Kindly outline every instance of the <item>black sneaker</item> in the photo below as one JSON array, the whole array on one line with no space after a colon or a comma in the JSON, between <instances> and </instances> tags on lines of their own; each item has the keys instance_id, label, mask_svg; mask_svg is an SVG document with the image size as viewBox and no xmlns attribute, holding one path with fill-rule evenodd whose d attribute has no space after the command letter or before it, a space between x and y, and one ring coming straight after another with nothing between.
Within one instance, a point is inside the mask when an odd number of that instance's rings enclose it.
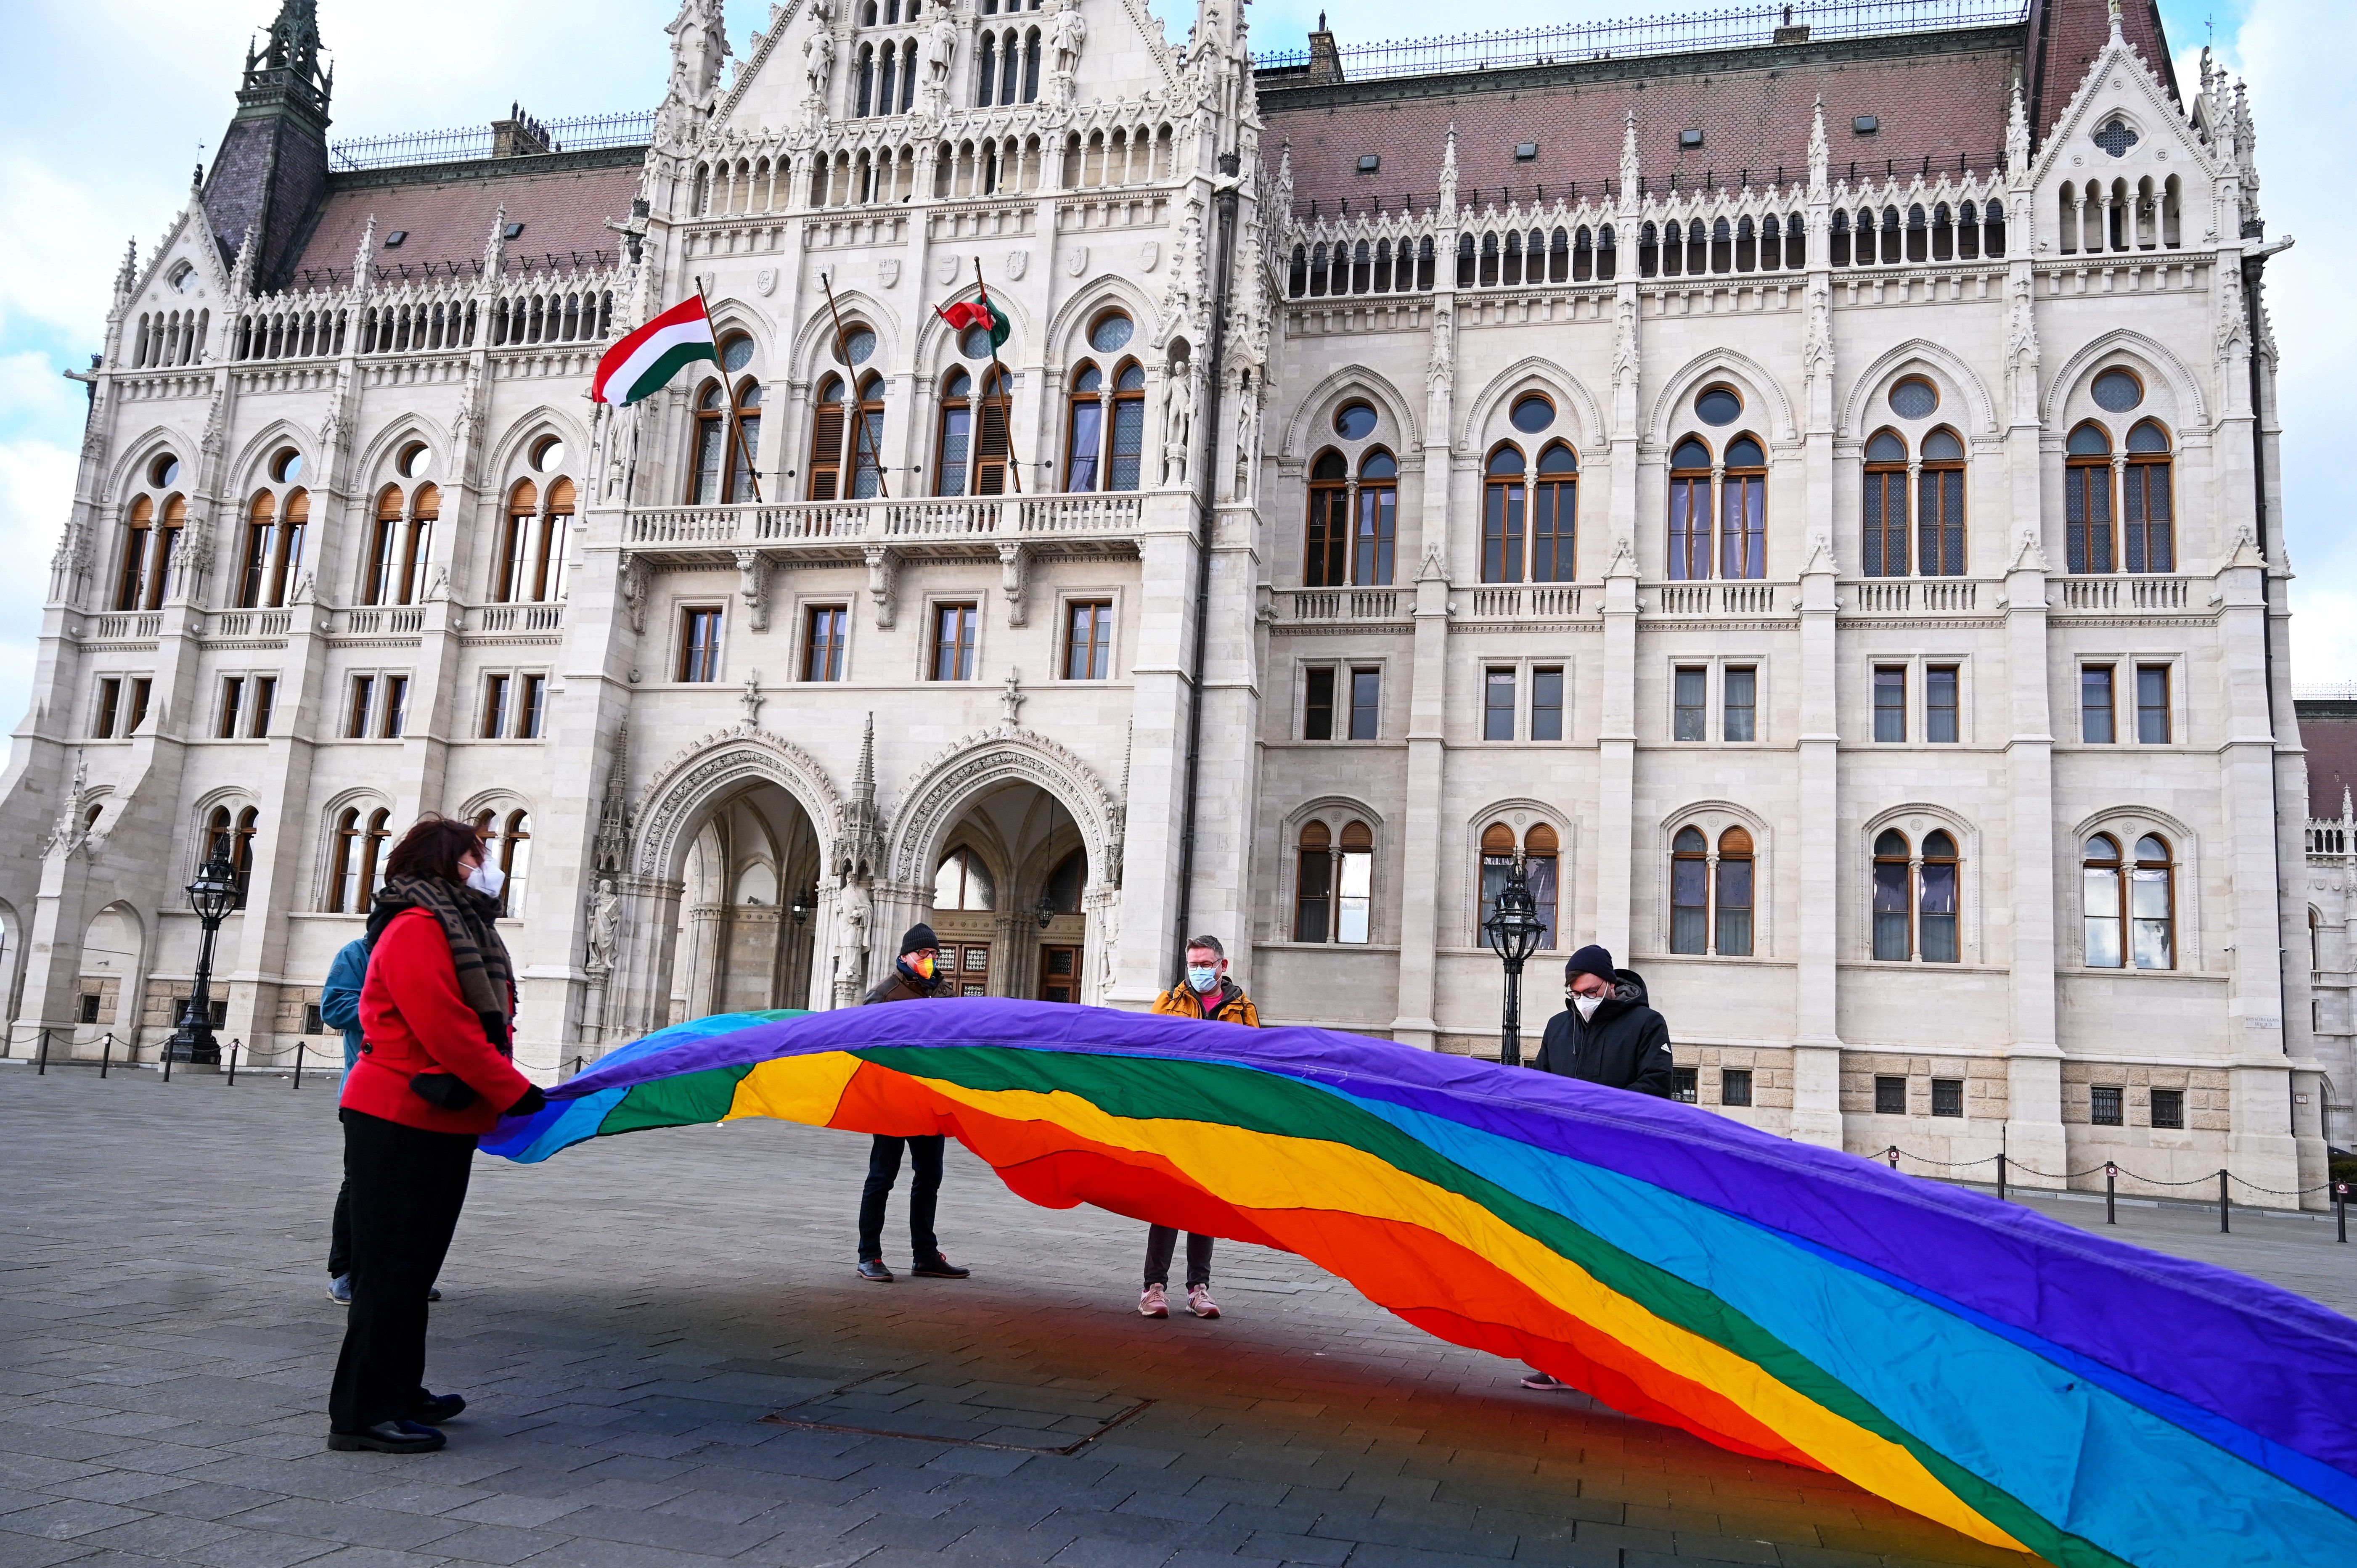
<instances>
[{"instance_id":1,"label":"black sneaker","mask_svg":"<svg viewBox=\"0 0 2357 1568\"><path fill-rule=\"evenodd\" d=\"M881 1260L870 1259L859 1261L856 1271L858 1277L871 1283L893 1283L896 1276Z\"/></svg>"},{"instance_id":2,"label":"black sneaker","mask_svg":"<svg viewBox=\"0 0 2357 1568\"><path fill-rule=\"evenodd\" d=\"M447 1444L446 1435L431 1427L404 1420L385 1421L359 1433L330 1432L327 1447L338 1451L374 1451L391 1454L421 1454L439 1450Z\"/></svg>"},{"instance_id":3,"label":"black sneaker","mask_svg":"<svg viewBox=\"0 0 2357 1568\"><path fill-rule=\"evenodd\" d=\"M972 1270L952 1264L938 1251L929 1258L916 1261L910 1268L911 1274L918 1277L961 1279L970 1277Z\"/></svg>"}]
</instances>

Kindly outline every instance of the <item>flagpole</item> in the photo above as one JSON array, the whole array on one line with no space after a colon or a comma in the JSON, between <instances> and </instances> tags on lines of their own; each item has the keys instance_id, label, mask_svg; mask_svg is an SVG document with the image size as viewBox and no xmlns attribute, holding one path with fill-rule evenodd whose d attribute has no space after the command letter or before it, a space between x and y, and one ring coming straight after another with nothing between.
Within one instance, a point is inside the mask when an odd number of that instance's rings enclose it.
<instances>
[{"instance_id":1,"label":"flagpole","mask_svg":"<svg viewBox=\"0 0 2357 1568\"><path fill-rule=\"evenodd\" d=\"M743 458L753 491L753 499L758 505L763 501L757 471L749 450L746 445L737 417L735 390L728 378L729 372L724 360L720 365L720 378L731 435L731 451ZM709 301L703 274L695 274L696 287L709 326ZM724 492L730 488L724 482Z\"/></svg>"},{"instance_id":2,"label":"flagpole","mask_svg":"<svg viewBox=\"0 0 2357 1568\"><path fill-rule=\"evenodd\" d=\"M880 457L870 436L856 383L857 371L847 354L843 327L831 285L831 279L825 271L821 271L820 277L826 295L833 322L837 358L845 367L853 416L859 434L857 446L866 449L874 462L877 473L880 498L889 499L888 484ZM853 483L856 487L856 459Z\"/></svg>"},{"instance_id":3,"label":"flagpole","mask_svg":"<svg viewBox=\"0 0 2357 1568\"><path fill-rule=\"evenodd\" d=\"M1008 469L1013 478L1015 493L1023 494L1020 474L1021 464L1015 455L1015 445L1012 438L1011 403L1007 384L1007 374L999 360L996 338L985 326L985 335L991 341L991 361L997 382L1002 408L1002 433L1007 447L1006 459ZM979 257L975 254L973 258L976 277L978 293L987 316L995 312L989 302Z\"/></svg>"}]
</instances>

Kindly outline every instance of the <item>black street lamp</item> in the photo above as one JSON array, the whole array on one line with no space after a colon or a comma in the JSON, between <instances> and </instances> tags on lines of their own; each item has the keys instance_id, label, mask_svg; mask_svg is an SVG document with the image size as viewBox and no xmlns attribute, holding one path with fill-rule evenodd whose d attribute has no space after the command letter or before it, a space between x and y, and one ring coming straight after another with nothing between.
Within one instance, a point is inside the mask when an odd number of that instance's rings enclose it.
<instances>
[{"instance_id":1,"label":"black street lamp","mask_svg":"<svg viewBox=\"0 0 2357 1568\"><path fill-rule=\"evenodd\" d=\"M220 1047L211 1029L210 987L214 949L219 927L238 904L240 888L228 855L228 841L224 835L187 888L191 907L201 921L202 934L191 993L177 1029L166 1047L170 1059L199 1065L218 1065L221 1058Z\"/></svg>"},{"instance_id":2,"label":"black street lamp","mask_svg":"<svg viewBox=\"0 0 2357 1568\"><path fill-rule=\"evenodd\" d=\"M1522 970L1545 932L1526 881L1523 858L1518 854L1498 895L1491 916L1481 923L1488 943L1505 965L1505 979L1501 1060L1506 1066L1522 1066L1520 1031Z\"/></svg>"}]
</instances>

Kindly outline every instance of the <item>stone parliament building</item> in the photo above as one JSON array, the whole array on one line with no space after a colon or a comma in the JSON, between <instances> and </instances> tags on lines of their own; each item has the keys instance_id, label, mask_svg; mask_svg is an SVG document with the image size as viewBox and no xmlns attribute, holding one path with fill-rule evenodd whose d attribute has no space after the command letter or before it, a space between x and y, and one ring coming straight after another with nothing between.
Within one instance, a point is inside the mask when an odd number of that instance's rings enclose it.
<instances>
[{"instance_id":1,"label":"stone parliament building","mask_svg":"<svg viewBox=\"0 0 2357 1568\"><path fill-rule=\"evenodd\" d=\"M666 1022L726 1010L848 1004L929 918L967 993L1145 1007L1189 929L1221 933L1265 1016L1495 1055L1502 979L1480 922L1519 856L1549 928L1533 968L1534 1034L1568 950L1593 939L1643 972L1674 1034L1683 1095L1785 1136L1949 1161L2007 1153L2020 1182L2117 1161L2142 1177L2313 1187L2349 1127L2352 813L2314 823L2290 675L2274 365L2252 109L2222 70L2178 79L2151 0L1888 0L1758 29L1741 14L1396 46L1254 53L1239 0L1205 0L1178 45L1137 0L790 0L733 59L717 0L683 0L654 113L335 145L313 0L289 0L246 61L227 133L158 244L123 262L0 818L0 943L12 1053L156 1054L191 984L199 929L181 887L221 844L242 886L214 966L221 1030L257 1065L333 1046L315 1003L400 831L424 811L479 820L506 867L522 1064L544 1080ZM723 353L629 411L589 402L590 372L618 335L703 288ZM981 280L1013 328L1000 354L936 315Z\"/></svg>"}]
</instances>

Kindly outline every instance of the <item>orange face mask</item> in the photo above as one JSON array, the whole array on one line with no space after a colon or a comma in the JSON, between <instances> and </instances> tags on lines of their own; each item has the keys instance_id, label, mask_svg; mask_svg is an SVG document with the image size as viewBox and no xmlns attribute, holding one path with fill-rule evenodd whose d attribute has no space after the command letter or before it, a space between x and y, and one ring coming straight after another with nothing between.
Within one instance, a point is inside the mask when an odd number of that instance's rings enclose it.
<instances>
[{"instance_id":1,"label":"orange face mask","mask_svg":"<svg viewBox=\"0 0 2357 1568\"><path fill-rule=\"evenodd\" d=\"M929 980L934 978L936 963L934 955L930 952L920 952L910 956L907 961L910 970L920 977Z\"/></svg>"}]
</instances>

